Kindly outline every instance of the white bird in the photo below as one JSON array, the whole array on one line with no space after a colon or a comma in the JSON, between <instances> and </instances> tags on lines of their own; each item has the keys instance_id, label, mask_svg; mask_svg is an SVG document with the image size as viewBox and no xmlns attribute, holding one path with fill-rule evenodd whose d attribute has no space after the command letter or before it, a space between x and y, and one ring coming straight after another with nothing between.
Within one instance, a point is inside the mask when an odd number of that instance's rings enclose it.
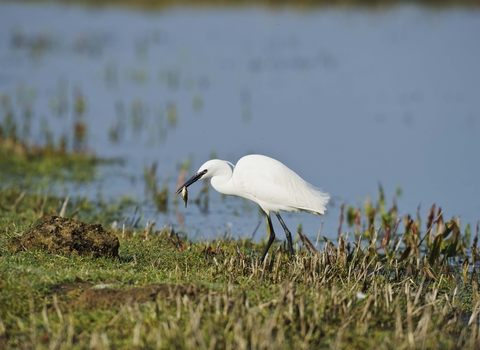
<instances>
[{"instance_id":1,"label":"white bird","mask_svg":"<svg viewBox=\"0 0 480 350\"><path fill-rule=\"evenodd\" d=\"M241 158L235 166L227 161L215 159L208 161L201 166L196 174L189 179L176 191L176 196L185 188L201 179L211 178L211 184L215 190L223 194L242 197L257 203L266 214L269 227L269 239L260 261L263 262L268 251L275 238L275 234L271 220L271 213L275 213L285 232L288 243L290 254L294 254L291 234L280 215L279 211L295 212L304 211L316 215L323 215L330 197L329 195L306 181L282 163L272 158L261 155L248 155Z\"/></svg>"}]
</instances>

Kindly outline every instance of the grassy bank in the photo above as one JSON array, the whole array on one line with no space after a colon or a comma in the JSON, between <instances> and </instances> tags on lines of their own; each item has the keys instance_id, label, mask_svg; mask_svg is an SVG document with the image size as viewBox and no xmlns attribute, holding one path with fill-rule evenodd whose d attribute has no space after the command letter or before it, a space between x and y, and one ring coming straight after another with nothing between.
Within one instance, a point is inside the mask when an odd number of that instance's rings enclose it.
<instances>
[{"instance_id":1,"label":"grassy bank","mask_svg":"<svg viewBox=\"0 0 480 350\"><path fill-rule=\"evenodd\" d=\"M424 233L415 232L414 223L406 221L405 233L399 234L399 219L379 227L366 239L356 238L348 242L340 236L336 242L327 242L319 252L304 239L299 241L294 259L289 258L283 245L278 242L263 266L257 264L262 245L243 240L224 240L194 243L170 229L137 229L112 231L120 241L119 257L94 257L90 255L49 253L47 249L11 250L11 241L36 223L60 210L62 199L25 194L5 189L0 191L0 341L2 348L227 348L473 348L480 346L479 327L478 277L475 266L476 247L468 259L461 251L469 247L454 221L444 224L437 215L429 221L430 230ZM100 218L85 214L82 221L101 222Z\"/></svg>"}]
</instances>

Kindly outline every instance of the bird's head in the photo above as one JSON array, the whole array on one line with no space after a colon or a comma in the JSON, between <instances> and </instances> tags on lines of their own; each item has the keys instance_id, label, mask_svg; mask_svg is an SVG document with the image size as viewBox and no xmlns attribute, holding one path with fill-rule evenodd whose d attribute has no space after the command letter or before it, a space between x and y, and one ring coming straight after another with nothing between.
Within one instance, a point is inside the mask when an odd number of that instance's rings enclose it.
<instances>
[{"instance_id":1,"label":"bird's head","mask_svg":"<svg viewBox=\"0 0 480 350\"><path fill-rule=\"evenodd\" d=\"M177 195L181 193L184 187L188 187L194 183L201 179L205 179L210 178L214 176L223 175L230 177L232 173L231 163L222 160L214 159L208 161L201 166L195 175L194 175L181 186L179 188L175 193Z\"/></svg>"}]
</instances>

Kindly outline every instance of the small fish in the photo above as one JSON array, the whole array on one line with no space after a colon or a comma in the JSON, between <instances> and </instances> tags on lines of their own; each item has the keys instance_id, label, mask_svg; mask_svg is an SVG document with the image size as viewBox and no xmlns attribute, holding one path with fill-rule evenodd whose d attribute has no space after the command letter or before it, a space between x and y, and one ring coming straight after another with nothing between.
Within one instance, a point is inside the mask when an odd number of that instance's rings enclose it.
<instances>
[{"instance_id":1,"label":"small fish","mask_svg":"<svg viewBox=\"0 0 480 350\"><path fill-rule=\"evenodd\" d=\"M187 208L188 197L188 193L187 188L185 185L182 191L182 199L184 200L185 204L185 208Z\"/></svg>"}]
</instances>

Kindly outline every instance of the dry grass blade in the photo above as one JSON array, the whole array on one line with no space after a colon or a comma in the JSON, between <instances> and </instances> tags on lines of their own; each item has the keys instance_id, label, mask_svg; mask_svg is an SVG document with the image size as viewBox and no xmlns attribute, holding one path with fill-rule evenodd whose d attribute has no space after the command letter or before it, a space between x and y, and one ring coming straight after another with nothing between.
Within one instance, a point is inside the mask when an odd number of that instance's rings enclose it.
<instances>
[{"instance_id":1,"label":"dry grass blade","mask_svg":"<svg viewBox=\"0 0 480 350\"><path fill-rule=\"evenodd\" d=\"M311 252L318 253L318 251L305 234L301 233L302 232L297 231L297 233L299 236L302 242Z\"/></svg>"},{"instance_id":2,"label":"dry grass blade","mask_svg":"<svg viewBox=\"0 0 480 350\"><path fill-rule=\"evenodd\" d=\"M443 211L442 210L441 212L439 207L439 212L437 216L433 222L431 224L425 233L424 237L421 239L417 246L419 248L425 239L432 229L435 224L441 222L439 221L443 221L442 216Z\"/></svg>"}]
</instances>

